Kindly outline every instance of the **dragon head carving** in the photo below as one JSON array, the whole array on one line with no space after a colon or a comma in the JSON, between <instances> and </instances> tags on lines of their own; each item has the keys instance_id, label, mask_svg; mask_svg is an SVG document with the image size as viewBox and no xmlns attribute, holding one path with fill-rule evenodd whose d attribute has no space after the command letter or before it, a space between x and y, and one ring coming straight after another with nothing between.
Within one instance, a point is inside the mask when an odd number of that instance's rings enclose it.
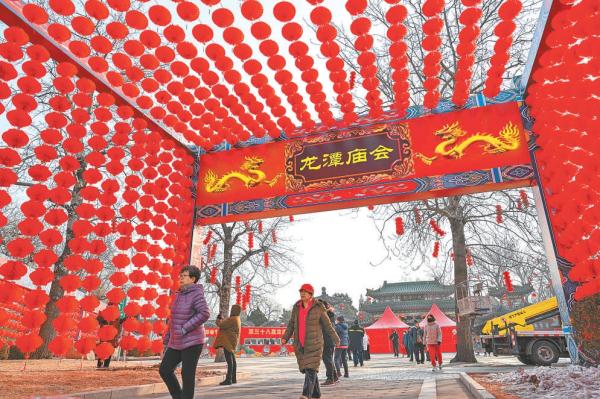
<instances>
[{"instance_id":1,"label":"dragon head carving","mask_svg":"<svg viewBox=\"0 0 600 399\"><path fill-rule=\"evenodd\" d=\"M460 127L459 122L453 122L455 123L448 124L437 130L434 134L440 137L445 140L459 137L463 136L467 133Z\"/></svg>"},{"instance_id":2,"label":"dragon head carving","mask_svg":"<svg viewBox=\"0 0 600 399\"><path fill-rule=\"evenodd\" d=\"M239 167L243 170L254 170L260 168L260 167L264 162L264 160L260 158L256 157L245 157L244 163Z\"/></svg>"}]
</instances>

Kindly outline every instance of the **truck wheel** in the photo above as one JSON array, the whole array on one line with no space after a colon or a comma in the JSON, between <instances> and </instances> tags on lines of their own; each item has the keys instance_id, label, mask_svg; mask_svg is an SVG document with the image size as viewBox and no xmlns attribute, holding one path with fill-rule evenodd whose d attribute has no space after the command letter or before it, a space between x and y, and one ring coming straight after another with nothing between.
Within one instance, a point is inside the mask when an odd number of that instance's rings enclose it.
<instances>
[{"instance_id":1,"label":"truck wheel","mask_svg":"<svg viewBox=\"0 0 600 399\"><path fill-rule=\"evenodd\" d=\"M520 362L526 365L534 365L534 363L530 357L530 356L525 355L521 354L517 356L517 357Z\"/></svg>"},{"instance_id":2,"label":"truck wheel","mask_svg":"<svg viewBox=\"0 0 600 399\"><path fill-rule=\"evenodd\" d=\"M532 349L531 359L535 365L548 366L552 364L557 362L559 358L559 352L555 345L548 341L541 340L534 343Z\"/></svg>"}]
</instances>

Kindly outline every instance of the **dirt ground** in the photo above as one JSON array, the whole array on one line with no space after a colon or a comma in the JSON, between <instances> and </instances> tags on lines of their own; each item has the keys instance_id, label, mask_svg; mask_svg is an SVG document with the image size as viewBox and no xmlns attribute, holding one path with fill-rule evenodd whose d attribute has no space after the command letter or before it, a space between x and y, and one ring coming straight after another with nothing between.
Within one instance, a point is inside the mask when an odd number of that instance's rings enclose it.
<instances>
[{"instance_id":1,"label":"dirt ground","mask_svg":"<svg viewBox=\"0 0 600 399\"><path fill-rule=\"evenodd\" d=\"M486 389L489 393L493 395L498 399L522 399L522 398L511 393L507 393L501 388L503 387L499 385L495 382L491 382L486 376L486 374L479 374L469 373L469 375Z\"/></svg>"},{"instance_id":2,"label":"dirt ground","mask_svg":"<svg viewBox=\"0 0 600 399\"><path fill-rule=\"evenodd\" d=\"M148 362L113 362L108 370L96 370L94 361L64 360L29 360L25 366L25 361L0 361L0 379L2 387L0 391L0 399L18 399L45 396L60 395L81 392L162 382L158 373L158 364L148 364ZM198 370L197 374L198 378L220 374L220 371Z\"/></svg>"}]
</instances>

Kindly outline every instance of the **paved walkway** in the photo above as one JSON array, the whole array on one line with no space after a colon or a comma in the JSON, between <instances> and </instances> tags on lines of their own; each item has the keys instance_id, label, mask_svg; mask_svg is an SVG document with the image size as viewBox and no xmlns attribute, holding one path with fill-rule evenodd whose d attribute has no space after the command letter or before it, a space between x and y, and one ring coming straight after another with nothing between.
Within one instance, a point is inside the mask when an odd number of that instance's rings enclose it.
<instances>
[{"instance_id":1,"label":"paved walkway","mask_svg":"<svg viewBox=\"0 0 600 399\"><path fill-rule=\"evenodd\" d=\"M478 357L478 364L446 364L442 371L432 372L430 365L417 365L404 358L394 358L390 355L373 355L371 361L366 362L364 367L350 367L350 378L344 378L336 385L322 388L322 399L351 399L355 398L382 399L472 399L473 397L458 379L461 372L476 373L509 372L518 367L530 368L521 364L515 357ZM303 375L298 372L294 357L244 358L238 360L238 370L253 374L250 378L232 386L198 387L196 393L196 399L294 399L299 398L303 382ZM224 367L215 365L210 359L202 359L200 367ZM145 399L170 399L169 395L163 394L143 397ZM325 379L325 370L322 366L319 378L322 383ZM445 359L451 359L453 355L445 353ZM569 363L561 360L558 366Z\"/></svg>"},{"instance_id":2,"label":"paved walkway","mask_svg":"<svg viewBox=\"0 0 600 399\"><path fill-rule=\"evenodd\" d=\"M350 379L343 378L338 385L322 388L323 399L377 398L384 399L454 399L473 398L459 381L460 372L482 373L495 372L507 372L523 366L513 357L480 357L478 364L447 364L442 371L432 372L430 365L417 365L404 358L395 359L390 355L376 355L362 367L350 367ZM285 358L243 358L238 360L238 370L251 373L252 377L233 386L197 387L196 399L236 398L271 399L294 399L299 398L304 377L298 372L294 357ZM145 397L144 399L169 399L168 395L163 394ZM209 367L216 365L212 361L203 359L200 366ZM324 367L321 367L320 382L324 381ZM446 353L445 358L450 359L451 355Z\"/></svg>"}]
</instances>

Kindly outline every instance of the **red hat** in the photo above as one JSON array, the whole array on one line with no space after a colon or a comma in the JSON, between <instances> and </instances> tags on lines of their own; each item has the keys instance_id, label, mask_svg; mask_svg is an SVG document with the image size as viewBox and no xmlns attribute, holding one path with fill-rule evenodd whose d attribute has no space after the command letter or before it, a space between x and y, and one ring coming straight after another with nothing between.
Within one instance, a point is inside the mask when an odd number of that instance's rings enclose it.
<instances>
[{"instance_id":1,"label":"red hat","mask_svg":"<svg viewBox=\"0 0 600 399\"><path fill-rule=\"evenodd\" d=\"M303 290L310 293L312 296L314 293L314 289L312 285L310 284L303 284L300 288L299 292L300 291L304 291Z\"/></svg>"}]
</instances>

